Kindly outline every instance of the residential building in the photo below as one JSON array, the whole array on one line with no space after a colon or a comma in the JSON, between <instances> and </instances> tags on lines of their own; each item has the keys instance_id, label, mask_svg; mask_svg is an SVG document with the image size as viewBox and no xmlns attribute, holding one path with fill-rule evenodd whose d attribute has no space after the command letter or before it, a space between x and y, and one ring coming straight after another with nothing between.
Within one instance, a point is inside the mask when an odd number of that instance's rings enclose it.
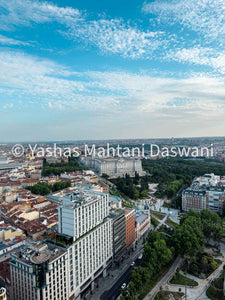
<instances>
[{"instance_id":1,"label":"residential building","mask_svg":"<svg viewBox=\"0 0 225 300\"><path fill-rule=\"evenodd\" d=\"M201 189L198 190L189 188L191 189L186 189L182 194L182 208L184 211L188 211L189 209L193 209L197 211L202 211L202 210L207 208L206 198L206 194L205 190Z\"/></svg>"},{"instance_id":2,"label":"residential building","mask_svg":"<svg viewBox=\"0 0 225 300\"><path fill-rule=\"evenodd\" d=\"M11 239L17 236L25 236L22 230L17 228L15 228L10 225L4 223L4 221L3 221L1 222L0 223L0 242L10 239Z\"/></svg>"},{"instance_id":3,"label":"residential building","mask_svg":"<svg viewBox=\"0 0 225 300\"><path fill-rule=\"evenodd\" d=\"M16 236L16 237L2 241L0 243L0 256L8 253L16 248L17 248L25 244L26 240L25 241L25 237L20 236Z\"/></svg>"},{"instance_id":4,"label":"residential building","mask_svg":"<svg viewBox=\"0 0 225 300\"><path fill-rule=\"evenodd\" d=\"M208 208L213 212L218 213L216 212L222 213L224 202L225 204L225 187L221 187L217 186L218 187L211 187L206 189L206 203L208 204Z\"/></svg>"},{"instance_id":5,"label":"residential building","mask_svg":"<svg viewBox=\"0 0 225 300\"><path fill-rule=\"evenodd\" d=\"M193 209L197 211L200 211L204 209L209 209L213 212L221 214L223 207L225 199L225 183L224 176L219 176L212 174L206 174L202 176L194 179L192 183L191 187L183 191L182 196L182 209L187 212L189 209Z\"/></svg>"},{"instance_id":6,"label":"residential building","mask_svg":"<svg viewBox=\"0 0 225 300\"><path fill-rule=\"evenodd\" d=\"M57 299L64 300L68 300L68 271L67 252L64 248L48 243L42 243L32 243L25 246L18 251L12 254L12 259L10 263L11 283L12 289L10 299L15 300L52 300Z\"/></svg>"}]
</instances>

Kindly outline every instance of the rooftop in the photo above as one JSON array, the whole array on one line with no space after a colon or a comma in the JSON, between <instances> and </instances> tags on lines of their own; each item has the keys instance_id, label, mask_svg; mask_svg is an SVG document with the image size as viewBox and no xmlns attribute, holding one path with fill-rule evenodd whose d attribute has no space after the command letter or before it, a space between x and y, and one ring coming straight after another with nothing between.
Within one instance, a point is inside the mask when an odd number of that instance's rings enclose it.
<instances>
[{"instance_id":1,"label":"rooftop","mask_svg":"<svg viewBox=\"0 0 225 300\"><path fill-rule=\"evenodd\" d=\"M88 204L100 200L104 194L104 193L87 190L76 190L78 191L73 191L67 194L63 197L62 198L63 205L65 205L72 206L73 208Z\"/></svg>"},{"instance_id":2,"label":"rooftop","mask_svg":"<svg viewBox=\"0 0 225 300\"><path fill-rule=\"evenodd\" d=\"M17 260L31 265L33 264L37 265L42 264L48 261L50 261L50 262L54 260L65 252L65 249L62 248L53 244L41 242L36 242L38 243L32 243L28 244L13 254L13 257L17 259Z\"/></svg>"}]
</instances>

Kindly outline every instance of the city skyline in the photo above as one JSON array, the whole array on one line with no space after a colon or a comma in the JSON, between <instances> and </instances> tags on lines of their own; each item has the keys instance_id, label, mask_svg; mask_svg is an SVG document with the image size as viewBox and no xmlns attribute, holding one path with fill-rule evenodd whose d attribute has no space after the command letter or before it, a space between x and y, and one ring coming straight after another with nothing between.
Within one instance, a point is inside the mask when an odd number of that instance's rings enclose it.
<instances>
[{"instance_id":1,"label":"city skyline","mask_svg":"<svg viewBox=\"0 0 225 300\"><path fill-rule=\"evenodd\" d=\"M0 91L1 95L0 114L0 142L27 141L77 140L172 137L224 136L225 124L224 118L225 108L225 84L224 80L225 64L224 39L225 35L224 6L222 1L175 1L121 1L93 3L89 1L66 1L0 0Z\"/></svg>"}]
</instances>

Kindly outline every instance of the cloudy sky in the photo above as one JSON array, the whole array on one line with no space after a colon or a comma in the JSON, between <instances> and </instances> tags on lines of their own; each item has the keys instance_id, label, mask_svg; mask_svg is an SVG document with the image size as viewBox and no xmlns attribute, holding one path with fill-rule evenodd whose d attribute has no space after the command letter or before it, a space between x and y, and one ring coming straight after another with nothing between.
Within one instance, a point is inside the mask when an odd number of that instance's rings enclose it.
<instances>
[{"instance_id":1,"label":"cloudy sky","mask_svg":"<svg viewBox=\"0 0 225 300\"><path fill-rule=\"evenodd\" d=\"M0 142L17 141L131 138L212 136L225 136L225 0L159 0L142 2L137 0L102 0L98 1L88 0L56 0L52 1L20 0L0 0Z\"/></svg>"}]
</instances>

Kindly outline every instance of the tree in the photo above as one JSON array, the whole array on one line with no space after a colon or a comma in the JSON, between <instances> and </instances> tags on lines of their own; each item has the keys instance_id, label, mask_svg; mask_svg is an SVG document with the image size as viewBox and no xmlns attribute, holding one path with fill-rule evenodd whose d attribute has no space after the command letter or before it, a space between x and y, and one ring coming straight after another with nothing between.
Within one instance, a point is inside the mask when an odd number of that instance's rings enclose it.
<instances>
[{"instance_id":1,"label":"tree","mask_svg":"<svg viewBox=\"0 0 225 300\"><path fill-rule=\"evenodd\" d=\"M140 193L140 197L143 198L149 197L148 196L148 190L142 190Z\"/></svg>"}]
</instances>

